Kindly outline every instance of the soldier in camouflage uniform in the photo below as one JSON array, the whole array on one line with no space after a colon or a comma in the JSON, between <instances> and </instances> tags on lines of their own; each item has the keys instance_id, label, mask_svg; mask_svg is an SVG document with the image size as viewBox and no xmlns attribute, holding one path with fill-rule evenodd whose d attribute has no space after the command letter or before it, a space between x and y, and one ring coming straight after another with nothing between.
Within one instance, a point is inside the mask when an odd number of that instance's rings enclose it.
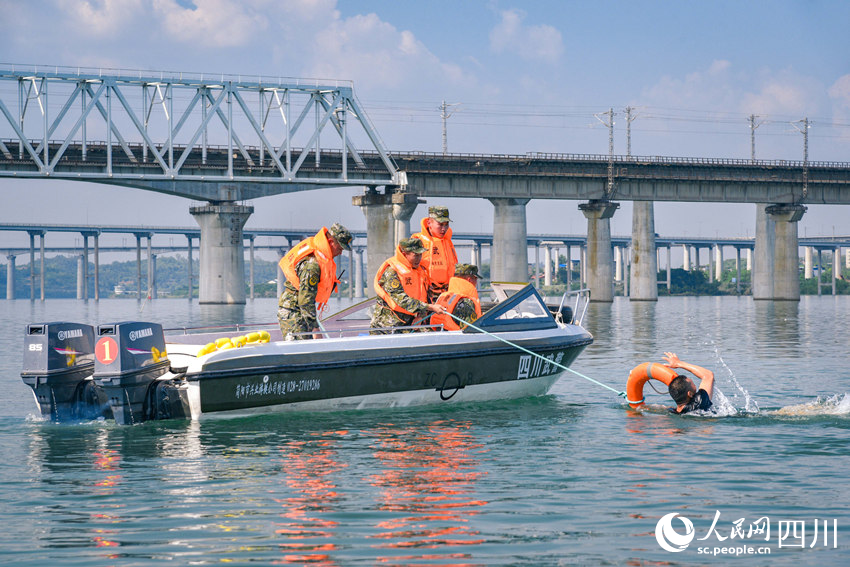
<instances>
[{"instance_id":1,"label":"soldier in camouflage uniform","mask_svg":"<svg viewBox=\"0 0 850 567\"><path fill-rule=\"evenodd\" d=\"M444 206L433 206L428 208L429 215L421 220L421 230L410 237L420 239L426 250L423 254L421 265L427 272L429 279L428 302L434 302L439 295L448 288L449 281L454 272L454 268L457 263L457 255L452 240L452 230L449 226L450 221L448 208Z\"/></svg>"},{"instance_id":2,"label":"soldier in camouflage uniform","mask_svg":"<svg viewBox=\"0 0 850 567\"><path fill-rule=\"evenodd\" d=\"M445 308L435 304L427 303L428 278L426 272L419 265L424 248L420 240L413 238L400 241L394 257L384 262L376 275L374 285L378 295L371 323L371 334L387 334L395 332L411 332L410 328L395 330L391 328L416 325L423 321L429 313L445 313ZM426 326L420 330L429 330Z\"/></svg>"},{"instance_id":3,"label":"soldier in camouflage uniform","mask_svg":"<svg viewBox=\"0 0 850 567\"><path fill-rule=\"evenodd\" d=\"M286 340L313 339L312 333L319 329L317 306L323 308L337 284L334 258L346 250L350 250L350 243L353 238L350 232L340 223L335 223L330 229L322 228L317 235L304 240L291 249L280 263L286 279L284 290L279 299L278 317L282 334Z\"/></svg>"},{"instance_id":4,"label":"soldier in camouflage uniform","mask_svg":"<svg viewBox=\"0 0 850 567\"><path fill-rule=\"evenodd\" d=\"M454 275L449 282L448 290L441 293L436 303L445 307L447 311L456 317L468 323L474 322L482 314L477 289L477 282L479 278L478 268L474 265L460 263L455 266ZM430 319L433 325L442 325L444 330L458 330L466 327L448 315L435 315Z\"/></svg>"}]
</instances>

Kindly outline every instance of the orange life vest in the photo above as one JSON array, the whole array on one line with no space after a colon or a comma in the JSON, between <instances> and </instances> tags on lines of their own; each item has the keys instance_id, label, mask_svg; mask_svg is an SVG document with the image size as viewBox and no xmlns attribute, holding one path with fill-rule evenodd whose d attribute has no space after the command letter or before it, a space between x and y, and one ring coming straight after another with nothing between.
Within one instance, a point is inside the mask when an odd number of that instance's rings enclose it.
<instances>
[{"instance_id":1,"label":"orange life vest","mask_svg":"<svg viewBox=\"0 0 850 567\"><path fill-rule=\"evenodd\" d=\"M379 283L381 277L388 267L392 267L396 271L406 295L423 302L427 302L427 274L421 266L413 268L405 257L400 248L397 246L395 255L384 262L379 269L374 280L374 288L378 296L394 311L410 315L416 315L399 306Z\"/></svg>"},{"instance_id":2,"label":"orange life vest","mask_svg":"<svg viewBox=\"0 0 850 567\"><path fill-rule=\"evenodd\" d=\"M453 313L454 309L460 300L464 298L468 298L472 300L475 307L476 317L480 317L482 313L478 293L476 287L470 282L459 277L452 277L449 282L448 290L442 293L435 302L438 304L444 306L449 313ZM450 316L438 313L431 315L431 322L434 326L442 324L444 330L461 330L458 322Z\"/></svg>"},{"instance_id":3,"label":"orange life vest","mask_svg":"<svg viewBox=\"0 0 850 567\"><path fill-rule=\"evenodd\" d=\"M306 238L291 249L279 262L280 267L288 281L298 290L300 282L297 272L297 264L310 255L313 255L319 264L321 272L317 293L317 307L319 311L324 309L338 281L336 277L336 266L328 238L328 229L323 227L315 236Z\"/></svg>"},{"instance_id":4,"label":"orange life vest","mask_svg":"<svg viewBox=\"0 0 850 567\"><path fill-rule=\"evenodd\" d=\"M454 269L457 262L457 255L451 239L452 231L450 227L443 237L439 238L430 234L427 225L429 217L421 219L421 231L410 238L419 238L427 250L423 254L420 264L427 272L430 282L440 287L445 287L454 273Z\"/></svg>"}]
</instances>

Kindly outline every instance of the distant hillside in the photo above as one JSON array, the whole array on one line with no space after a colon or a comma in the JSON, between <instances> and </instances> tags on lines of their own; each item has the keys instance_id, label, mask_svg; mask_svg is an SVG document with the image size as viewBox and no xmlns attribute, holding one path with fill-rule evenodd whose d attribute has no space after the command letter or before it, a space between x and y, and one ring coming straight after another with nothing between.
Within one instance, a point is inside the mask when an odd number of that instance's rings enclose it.
<instances>
[{"instance_id":1,"label":"distant hillside","mask_svg":"<svg viewBox=\"0 0 850 567\"><path fill-rule=\"evenodd\" d=\"M77 298L77 256L54 256L45 259L45 296L49 298ZM135 260L99 265L99 279L100 297L136 297L137 277L137 266ZM158 297L187 297L187 257L161 256L156 258L156 283ZM277 285L266 283L277 278L277 263L255 258L255 295L261 297L274 297L277 292ZM16 266L15 275L15 292L17 298L30 298L30 265ZM143 259L141 266L142 293L147 294L147 261ZM94 298L94 264L89 262L89 297ZM193 276L194 298L198 292L198 259L193 259ZM7 264L0 267L0 281L6 282ZM40 281L36 273L35 286L36 297L40 296ZM245 269L246 293L248 281L249 265L246 261ZM37 260L36 271L40 267Z\"/></svg>"}]
</instances>

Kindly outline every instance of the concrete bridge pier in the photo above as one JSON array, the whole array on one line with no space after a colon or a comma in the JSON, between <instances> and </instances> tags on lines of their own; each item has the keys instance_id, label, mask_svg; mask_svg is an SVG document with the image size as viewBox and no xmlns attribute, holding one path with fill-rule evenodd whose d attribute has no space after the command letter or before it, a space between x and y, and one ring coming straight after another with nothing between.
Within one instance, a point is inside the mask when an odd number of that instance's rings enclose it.
<instances>
[{"instance_id":1,"label":"concrete bridge pier","mask_svg":"<svg viewBox=\"0 0 850 567\"><path fill-rule=\"evenodd\" d=\"M45 301L45 275L44 271L45 255L45 231L27 231L29 235L30 241L30 300L34 301L36 297L35 292L36 288L35 283L36 278L35 273L35 236L39 236L40 242L40 297L41 301Z\"/></svg>"},{"instance_id":2,"label":"concrete bridge pier","mask_svg":"<svg viewBox=\"0 0 850 567\"><path fill-rule=\"evenodd\" d=\"M632 254L631 247L626 247L624 251L625 258L624 259L625 267L625 271L627 274L630 273L631 267L631 263L630 259ZM631 277L628 276L623 279L623 293L625 297L631 297L630 287L630 283Z\"/></svg>"},{"instance_id":3,"label":"concrete bridge pier","mask_svg":"<svg viewBox=\"0 0 850 567\"><path fill-rule=\"evenodd\" d=\"M6 288L6 299L11 300L15 299L15 273L16 269L15 264L16 257L10 254L6 257L8 261L6 275L7 275Z\"/></svg>"},{"instance_id":4,"label":"concrete bridge pier","mask_svg":"<svg viewBox=\"0 0 850 567\"><path fill-rule=\"evenodd\" d=\"M278 250L278 261L276 269L277 296L279 299L284 292L285 286L284 288L286 279L280 266L280 260L286 255L287 250L282 248Z\"/></svg>"},{"instance_id":5,"label":"concrete bridge pier","mask_svg":"<svg viewBox=\"0 0 850 567\"><path fill-rule=\"evenodd\" d=\"M624 248L619 246L614 246L613 250L614 262L614 279L615 283L621 283L623 280L623 264Z\"/></svg>"},{"instance_id":6,"label":"concrete bridge pier","mask_svg":"<svg viewBox=\"0 0 850 567\"><path fill-rule=\"evenodd\" d=\"M557 285L558 282L558 272L561 268L561 249L556 245L552 250L552 278Z\"/></svg>"},{"instance_id":7,"label":"concrete bridge pier","mask_svg":"<svg viewBox=\"0 0 850 567\"><path fill-rule=\"evenodd\" d=\"M93 258L94 262L94 297L95 301L99 301L99 255L99 234L95 233L93 236L94 250L94 254Z\"/></svg>"},{"instance_id":8,"label":"concrete bridge pier","mask_svg":"<svg viewBox=\"0 0 850 567\"><path fill-rule=\"evenodd\" d=\"M150 283L149 288L149 296L151 300L158 299L158 294L156 274L156 266L157 254L151 254L149 263L150 267L150 273L148 278Z\"/></svg>"},{"instance_id":9,"label":"concrete bridge pier","mask_svg":"<svg viewBox=\"0 0 850 567\"><path fill-rule=\"evenodd\" d=\"M657 285L657 255L655 239L654 206L652 201L635 201L633 205L631 269L630 299L640 301L657 301L658 296Z\"/></svg>"},{"instance_id":10,"label":"concrete bridge pier","mask_svg":"<svg viewBox=\"0 0 850 567\"><path fill-rule=\"evenodd\" d=\"M535 287L540 288L540 247L539 243L534 244L535 255L533 264L534 268L533 283Z\"/></svg>"},{"instance_id":11,"label":"concrete bridge pier","mask_svg":"<svg viewBox=\"0 0 850 567\"><path fill-rule=\"evenodd\" d=\"M736 247L736 293L740 295L741 291L741 251L740 247Z\"/></svg>"},{"instance_id":12,"label":"concrete bridge pier","mask_svg":"<svg viewBox=\"0 0 850 567\"><path fill-rule=\"evenodd\" d=\"M85 279L84 273L85 257L83 254L77 255L77 266L76 289L76 299L80 300L84 299Z\"/></svg>"},{"instance_id":13,"label":"concrete bridge pier","mask_svg":"<svg viewBox=\"0 0 850 567\"><path fill-rule=\"evenodd\" d=\"M846 269L850 269L850 248L848 248L845 252L845 267Z\"/></svg>"},{"instance_id":14,"label":"concrete bridge pier","mask_svg":"<svg viewBox=\"0 0 850 567\"><path fill-rule=\"evenodd\" d=\"M190 302L193 297L193 258L192 252L193 246L192 242L193 240L192 235L188 234L184 236L186 236L188 242L187 251L188 267L187 272L188 298Z\"/></svg>"},{"instance_id":15,"label":"concrete bridge pier","mask_svg":"<svg viewBox=\"0 0 850 567\"><path fill-rule=\"evenodd\" d=\"M252 301L255 297L255 289L254 285L255 281L255 257L254 242L255 238L253 236L249 238L249 297Z\"/></svg>"},{"instance_id":16,"label":"concrete bridge pier","mask_svg":"<svg viewBox=\"0 0 850 567\"><path fill-rule=\"evenodd\" d=\"M347 267L348 275L348 295L349 299L353 299L355 295L354 294L354 283L355 271L354 256L355 254L353 246L352 248L351 246L347 252L348 258L348 269Z\"/></svg>"},{"instance_id":17,"label":"concrete bridge pier","mask_svg":"<svg viewBox=\"0 0 850 567\"><path fill-rule=\"evenodd\" d=\"M544 249L544 271L543 275L544 279L544 286L552 286L552 261L551 246L545 244Z\"/></svg>"},{"instance_id":18,"label":"concrete bridge pier","mask_svg":"<svg viewBox=\"0 0 850 567\"><path fill-rule=\"evenodd\" d=\"M613 264L610 225L610 219L620 204L607 201L589 201L591 202L579 204L579 208L588 220L587 245L587 278L591 302L613 302L614 293L613 280Z\"/></svg>"},{"instance_id":19,"label":"concrete bridge pier","mask_svg":"<svg viewBox=\"0 0 850 567\"><path fill-rule=\"evenodd\" d=\"M587 288L587 244L580 244L578 248L578 266L579 288L583 289Z\"/></svg>"},{"instance_id":20,"label":"concrete bridge pier","mask_svg":"<svg viewBox=\"0 0 850 567\"><path fill-rule=\"evenodd\" d=\"M93 296L96 301L99 300L99 231L83 231L81 234L83 241L83 266L82 297L79 299L89 300L89 238L93 238L94 250L94 277Z\"/></svg>"},{"instance_id":21,"label":"concrete bridge pier","mask_svg":"<svg viewBox=\"0 0 850 567\"><path fill-rule=\"evenodd\" d=\"M472 249L471 258L471 263L476 266L481 267L481 262L482 242L475 242Z\"/></svg>"},{"instance_id":22,"label":"concrete bridge pier","mask_svg":"<svg viewBox=\"0 0 850 567\"><path fill-rule=\"evenodd\" d=\"M371 187L363 194L352 198L353 205L360 207L366 218L367 242L367 286L371 291L373 278L384 261L395 253L395 221L393 213L392 193L378 193L375 187Z\"/></svg>"},{"instance_id":23,"label":"concrete bridge pier","mask_svg":"<svg viewBox=\"0 0 850 567\"><path fill-rule=\"evenodd\" d=\"M199 278L199 304L244 304L246 300L244 273L244 264L243 227L253 211L253 207L231 203L222 203L194 207L190 207L190 212L200 226L201 232L199 248L200 263Z\"/></svg>"},{"instance_id":24,"label":"concrete bridge pier","mask_svg":"<svg viewBox=\"0 0 850 567\"><path fill-rule=\"evenodd\" d=\"M766 212L768 205L764 204L756 204L756 230L751 277L753 300L774 299L774 250L775 232L774 221Z\"/></svg>"},{"instance_id":25,"label":"concrete bridge pier","mask_svg":"<svg viewBox=\"0 0 850 567\"><path fill-rule=\"evenodd\" d=\"M360 298L364 297L363 259L363 255L364 249L361 247L355 248L354 281L355 298Z\"/></svg>"},{"instance_id":26,"label":"concrete bridge pier","mask_svg":"<svg viewBox=\"0 0 850 567\"><path fill-rule=\"evenodd\" d=\"M494 230L493 243L491 251L491 281L502 282L528 282L528 258L526 212L525 206L530 199L494 198L489 199L494 206Z\"/></svg>"},{"instance_id":27,"label":"concrete bridge pier","mask_svg":"<svg viewBox=\"0 0 850 567\"><path fill-rule=\"evenodd\" d=\"M418 231L419 227L417 225L415 230L411 230L411 217L418 204L425 202L412 193L401 192L391 194L392 214L394 221L394 244L398 244L401 240L408 238L411 234Z\"/></svg>"},{"instance_id":28,"label":"concrete bridge pier","mask_svg":"<svg viewBox=\"0 0 850 567\"><path fill-rule=\"evenodd\" d=\"M804 279L810 279L814 277L813 264L813 248L808 246L804 248Z\"/></svg>"},{"instance_id":29,"label":"concrete bridge pier","mask_svg":"<svg viewBox=\"0 0 850 567\"><path fill-rule=\"evenodd\" d=\"M715 247L716 258L715 271L715 277L718 282L722 281L723 273L723 250L721 244L716 244Z\"/></svg>"},{"instance_id":30,"label":"concrete bridge pier","mask_svg":"<svg viewBox=\"0 0 850 567\"><path fill-rule=\"evenodd\" d=\"M765 208L766 214L772 218L775 230L774 250L773 295L772 299L777 300L800 301L799 267L798 222L807 210L805 206L799 205L772 205Z\"/></svg>"}]
</instances>

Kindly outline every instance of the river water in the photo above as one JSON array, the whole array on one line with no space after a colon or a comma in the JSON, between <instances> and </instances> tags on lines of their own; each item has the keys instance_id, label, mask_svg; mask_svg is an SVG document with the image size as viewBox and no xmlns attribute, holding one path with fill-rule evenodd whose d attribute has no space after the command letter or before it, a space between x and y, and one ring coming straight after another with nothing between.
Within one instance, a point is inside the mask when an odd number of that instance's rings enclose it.
<instances>
[{"instance_id":1,"label":"river water","mask_svg":"<svg viewBox=\"0 0 850 567\"><path fill-rule=\"evenodd\" d=\"M129 320L156 321L168 326L272 321L275 301L258 299L243 307L202 306L183 300L158 300L141 305L131 300L0 301L3 394L0 398L0 556L5 564L102 566L235 564L374 565L847 565L850 561L850 518L847 482L850 463L850 296L803 297L800 303L755 302L749 297L660 298L656 304L617 299L613 304L590 306L585 323L596 341L577 359L574 370L622 390L629 370L643 361L659 361L666 349L716 372L715 416L673 416L662 411L670 397L646 391L652 408L632 412L616 394L569 373L543 398L423 409L280 415L150 423L129 427L100 422L60 425L37 421L32 394L19 378L25 324L61 319L95 324ZM668 534L660 541L678 552L662 549L655 532Z\"/></svg>"}]
</instances>

